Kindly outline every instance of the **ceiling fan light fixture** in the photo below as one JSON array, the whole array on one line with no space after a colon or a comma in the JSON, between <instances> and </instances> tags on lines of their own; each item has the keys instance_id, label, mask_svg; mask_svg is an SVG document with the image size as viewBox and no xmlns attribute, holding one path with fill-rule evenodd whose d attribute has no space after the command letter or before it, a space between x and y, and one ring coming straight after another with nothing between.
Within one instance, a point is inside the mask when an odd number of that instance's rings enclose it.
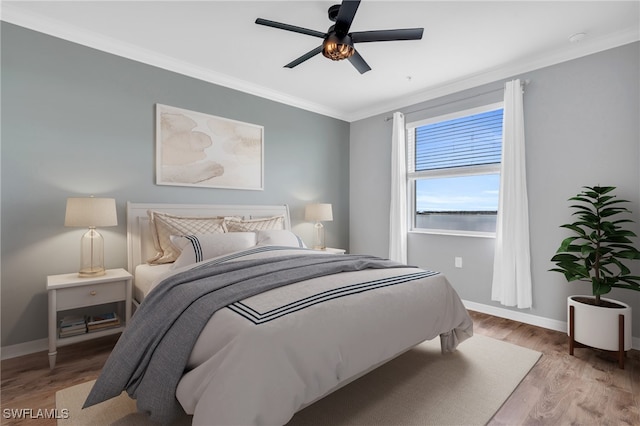
<instances>
[{"instance_id":1,"label":"ceiling fan light fixture","mask_svg":"<svg viewBox=\"0 0 640 426\"><path fill-rule=\"evenodd\" d=\"M424 28L412 28L350 32L351 25L358 9L361 0L344 0L339 4L331 6L328 11L329 20L336 23L323 32L261 18L257 18L255 22L257 24L323 39L323 43L284 66L286 68L293 68L321 53L325 57L334 61L348 59L352 66L362 75L372 69L354 48L354 43L398 41L403 40L418 40L422 39Z\"/></svg>"},{"instance_id":2,"label":"ceiling fan light fixture","mask_svg":"<svg viewBox=\"0 0 640 426\"><path fill-rule=\"evenodd\" d=\"M323 48L322 52L323 56L335 61L346 59L352 56L355 52L351 38L347 35L343 37L339 37L334 33L330 33L325 39L323 43Z\"/></svg>"}]
</instances>

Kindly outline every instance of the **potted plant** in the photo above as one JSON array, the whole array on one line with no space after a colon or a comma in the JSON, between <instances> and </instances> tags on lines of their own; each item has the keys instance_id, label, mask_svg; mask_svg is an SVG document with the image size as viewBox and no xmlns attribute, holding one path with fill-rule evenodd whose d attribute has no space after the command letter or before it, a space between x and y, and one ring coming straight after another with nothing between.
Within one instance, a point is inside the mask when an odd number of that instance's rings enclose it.
<instances>
[{"instance_id":1,"label":"potted plant","mask_svg":"<svg viewBox=\"0 0 640 426\"><path fill-rule=\"evenodd\" d=\"M624 262L640 258L640 252L632 244L630 237L636 237L635 233L623 227L624 223L633 223L631 219L619 217L631 212L621 205L630 201L619 199L612 193L616 187L606 186L586 187L577 195L568 200L578 202L571 205L578 220L561 226L572 231L573 235L564 239L551 261L557 266L550 270L563 273L567 281L583 281L591 284L591 296L569 296L568 301L570 352L572 356L575 343L610 351L617 351L620 367L624 368L624 352L631 349L631 307L622 302L600 297L610 292L614 287L640 291L640 276L634 276Z\"/></svg>"}]
</instances>

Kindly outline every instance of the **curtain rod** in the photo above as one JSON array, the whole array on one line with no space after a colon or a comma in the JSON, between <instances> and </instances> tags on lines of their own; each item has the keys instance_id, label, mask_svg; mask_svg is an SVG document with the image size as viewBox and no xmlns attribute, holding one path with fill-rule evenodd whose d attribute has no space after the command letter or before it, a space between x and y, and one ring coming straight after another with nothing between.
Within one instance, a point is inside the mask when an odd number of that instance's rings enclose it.
<instances>
[{"instance_id":1,"label":"curtain rod","mask_svg":"<svg viewBox=\"0 0 640 426\"><path fill-rule=\"evenodd\" d=\"M459 102L496 92L503 90L503 88L498 88L473 95L462 99L458 99L436 105L431 106L403 113L405 115L411 114L424 111ZM524 92L524 87L532 81L529 78L521 82L521 86ZM384 118L385 122L393 119L393 116L388 116Z\"/></svg>"}]
</instances>

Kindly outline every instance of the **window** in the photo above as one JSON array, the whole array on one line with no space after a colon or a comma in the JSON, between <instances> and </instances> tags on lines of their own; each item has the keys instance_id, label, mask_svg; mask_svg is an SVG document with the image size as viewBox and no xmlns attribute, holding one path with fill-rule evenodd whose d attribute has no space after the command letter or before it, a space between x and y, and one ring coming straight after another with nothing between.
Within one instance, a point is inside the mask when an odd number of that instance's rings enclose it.
<instances>
[{"instance_id":1,"label":"window","mask_svg":"<svg viewBox=\"0 0 640 426\"><path fill-rule=\"evenodd\" d=\"M411 230L444 233L459 233L471 235L490 235L495 233L500 181L503 109L500 103L418 122L407 124L407 143L408 173L412 219Z\"/></svg>"}]
</instances>

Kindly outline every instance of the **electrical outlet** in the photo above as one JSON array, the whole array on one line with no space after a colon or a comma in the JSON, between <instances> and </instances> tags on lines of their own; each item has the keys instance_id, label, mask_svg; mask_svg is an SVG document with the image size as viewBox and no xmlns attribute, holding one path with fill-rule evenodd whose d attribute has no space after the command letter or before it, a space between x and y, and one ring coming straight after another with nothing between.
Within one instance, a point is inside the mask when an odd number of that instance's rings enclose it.
<instances>
[{"instance_id":1,"label":"electrical outlet","mask_svg":"<svg viewBox=\"0 0 640 426\"><path fill-rule=\"evenodd\" d=\"M458 268L462 268L462 257L455 257L455 267Z\"/></svg>"}]
</instances>

